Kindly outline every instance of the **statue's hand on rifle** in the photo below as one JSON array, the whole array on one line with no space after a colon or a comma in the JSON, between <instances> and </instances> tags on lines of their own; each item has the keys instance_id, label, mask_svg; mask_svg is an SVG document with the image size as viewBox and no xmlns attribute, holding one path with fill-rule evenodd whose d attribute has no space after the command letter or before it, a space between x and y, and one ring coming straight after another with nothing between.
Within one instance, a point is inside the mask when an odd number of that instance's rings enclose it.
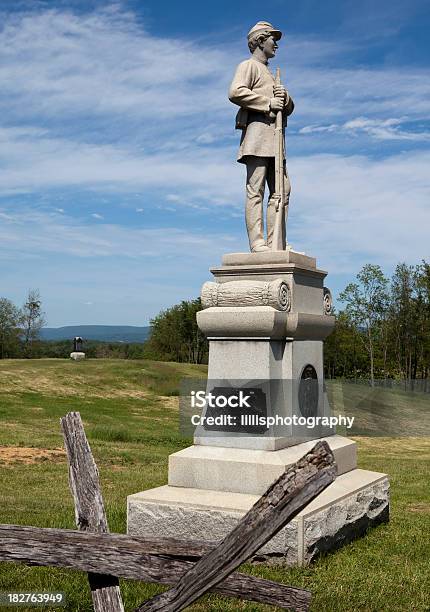
<instances>
[{"instance_id":1,"label":"statue's hand on rifle","mask_svg":"<svg viewBox=\"0 0 430 612\"><path fill-rule=\"evenodd\" d=\"M285 107L288 103L289 99L289 95L286 89L283 85L275 85L274 88L274 94L275 98L282 99L283 103L283 107Z\"/></svg>"},{"instance_id":2,"label":"statue's hand on rifle","mask_svg":"<svg viewBox=\"0 0 430 612\"><path fill-rule=\"evenodd\" d=\"M270 109L275 113L279 111L283 111L284 109L284 99L281 97L275 97L270 99Z\"/></svg>"}]
</instances>

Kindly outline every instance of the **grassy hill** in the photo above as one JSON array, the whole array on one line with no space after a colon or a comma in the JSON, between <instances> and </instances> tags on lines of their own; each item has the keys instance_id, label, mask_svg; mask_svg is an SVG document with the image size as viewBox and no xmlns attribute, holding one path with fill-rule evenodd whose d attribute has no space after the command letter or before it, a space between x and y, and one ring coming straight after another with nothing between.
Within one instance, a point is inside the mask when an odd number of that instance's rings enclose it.
<instances>
[{"instance_id":1,"label":"grassy hill","mask_svg":"<svg viewBox=\"0 0 430 612\"><path fill-rule=\"evenodd\" d=\"M76 326L68 326L57 328L43 328L40 335L41 339L49 341L67 340L71 340L75 337L79 336L87 340L95 340L109 342L144 343L149 334L150 327L122 326L90 325L78 325Z\"/></svg>"},{"instance_id":2,"label":"grassy hill","mask_svg":"<svg viewBox=\"0 0 430 612\"><path fill-rule=\"evenodd\" d=\"M126 495L167 483L167 455L191 444L191 440L182 438L178 431L178 388L181 378L205 376L205 366L146 361L98 360L76 363L63 360L0 360L0 523L23 524L47 527L75 528L73 504L68 487L67 466L59 423L60 417L72 410L80 411L98 467L111 532L126 532ZM310 589L313 593L312 612L378 612L383 611L428 612L430 597L430 570L427 535L430 531L430 493L428 482L430 467L430 437L386 438L357 437L359 452L359 467L389 473L392 487L392 511L390 523L370 531L368 535L304 568L285 568L281 566L247 565L242 570L259 576ZM92 611L86 577L79 572L25 566L16 564L0 564L0 591L64 591L68 598L67 611ZM202 612L268 611L273 608L210 596L193 605L190 610ZM161 591L161 587L122 580L121 584L126 610L132 610L143 600ZM417 399L415 405L418 413L426 407ZM391 396L390 405L396 406L395 396ZM401 413L405 407L404 400L399 404Z\"/></svg>"}]
</instances>

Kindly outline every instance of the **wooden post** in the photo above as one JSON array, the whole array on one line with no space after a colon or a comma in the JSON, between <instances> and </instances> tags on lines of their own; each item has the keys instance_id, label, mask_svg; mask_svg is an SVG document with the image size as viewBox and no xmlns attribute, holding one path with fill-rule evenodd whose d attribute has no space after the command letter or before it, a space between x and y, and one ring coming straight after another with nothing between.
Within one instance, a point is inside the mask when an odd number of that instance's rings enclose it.
<instances>
[{"instance_id":1,"label":"wooden post","mask_svg":"<svg viewBox=\"0 0 430 612\"><path fill-rule=\"evenodd\" d=\"M99 474L86 437L81 418L79 412L71 412L61 419L61 423L69 465L69 482L75 505L76 524L81 531L108 533L108 526L99 481ZM123 612L124 609L120 591L118 578L111 575L88 572L88 578L95 612Z\"/></svg>"}]
</instances>

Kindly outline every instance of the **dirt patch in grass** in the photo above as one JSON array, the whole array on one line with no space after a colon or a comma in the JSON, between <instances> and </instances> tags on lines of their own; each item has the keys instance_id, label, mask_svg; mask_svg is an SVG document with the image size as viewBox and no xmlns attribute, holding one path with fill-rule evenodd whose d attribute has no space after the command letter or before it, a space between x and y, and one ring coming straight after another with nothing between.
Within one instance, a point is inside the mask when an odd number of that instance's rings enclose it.
<instances>
[{"instance_id":1,"label":"dirt patch in grass","mask_svg":"<svg viewBox=\"0 0 430 612\"><path fill-rule=\"evenodd\" d=\"M49 449L25 447L15 447L10 446L6 447L0 447L0 463L7 464L11 464L17 462L27 464L33 464L44 461L51 460L57 461L65 459L66 455L65 451L61 448Z\"/></svg>"},{"instance_id":2,"label":"dirt patch in grass","mask_svg":"<svg viewBox=\"0 0 430 612\"><path fill-rule=\"evenodd\" d=\"M414 513L426 514L430 514L430 503L420 502L419 503L409 504L407 508L408 508L408 510Z\"/></svg>"},{"instance_id":3,"label":"dirt patch in grass","mask_svg":"<svg viewBox=\"0 0 430 612\"><path fill-rule=\"evenodd\" d=\"M132 389L118 389L110 391L104 394L103 397L110 398L122 397L127 398L143 399L151 397L149 393L145 391L136 390Z\"/></svg>"},{"instance_id":4,"label":"dirt patch in grass","mask_svg":"<svg viewBox=\"0 0 430 612\"><path fill-rule=\"evenodd\" d=\"M160 401L168 407L175 410L178 410L179 406L179 397L177 396L160 396Z\"/></svg>"}]
</instances>

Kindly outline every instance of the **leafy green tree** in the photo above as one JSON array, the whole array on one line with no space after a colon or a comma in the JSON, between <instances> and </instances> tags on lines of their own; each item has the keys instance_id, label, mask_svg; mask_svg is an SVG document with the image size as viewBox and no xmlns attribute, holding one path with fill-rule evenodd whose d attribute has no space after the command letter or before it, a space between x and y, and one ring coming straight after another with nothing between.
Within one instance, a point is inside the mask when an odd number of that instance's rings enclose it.
<instances>
[{"instance_id":1,"label":"leafy green tree","mask_svg":"<svg viewBox=\"0 0 430 612\"><path fill-rule=\"evenodd\" d=\"M17 356L19 349L19 331L18 327L20 322L20 311L11 301L6 298L0 298L0 358L13 357Z\"/></svg>"},{"instance_id":2,"label":"leafy green tree","mask_svg":"<svg viewBox=\"0 0 430 612\"><path fill-rule=\"evenodd\" d=\"M377 343L381 336L381 326L387 310L387 290L388 282L379 265L366 264L357 275L357 283L350 283L339 296L339 300L346 303L345 314L358 329L364 333L359 336L362 338L370 359L370 377L372 386L374 385L375 373L375 351Z\"/></svg>"},{"instance_id":3,"label":"leafy green tree","mask_svg":"<svg viewBox=\"0 0 430 612\"><path fill-rule=\"evenodd\" d=\"M336 322L334 331L326 340L324 344L324 359L326 378L333 378L340 377L345 378L359 378L367 375L368 371L368 356L363 343L362 333L354 324L344 312L340 312L336 317Z\"/></svg>"},{"instance_id":4,"label":"leafy green tree","mask_svg":"<svg viewBox=\"0 0 430 612\"><path fill-rule=\"evenodd\" d=\"M200 298L190 301L183 301L179 304L161 312L150 323L151 327L149 340L145 343L145 357L150 358L169 361L196 363L203 363L207 361L208 351L208 342L197 326L196 315L201 308Z\"/></svg>"},{"instance_id":5,"label":"leafy green tree","mask_svg":"<svg viewBox=\"0 0 430 612\"><path fill-rule=\"evenodd\" d=\"M376 375L381 375L385 378L396 378L404 380L405 388L415 389L418 379L424 380L420 388L427 391L430 386L429 380L430 366L430 264L423 260L419 265L398 264L389 283L378 266L365 266L358 276L356 283L350 283L340 297L346 304L346 308L338 313L334 332L326 339L324 352L325 370L328 378L339 377L369 377L373 380Z\"/></svg>"},{"instance_id":6,"label":"leafy green tree","mask_svg":"<svg viewBox=\"0 0 430 612\"><path fill-rule=\"evenodd\" d=\"M393 334L393 353L396 355L397 369L402 378L409 379L413 377L412 373L415 368L413 362L416 350L417 314L417 304L415 290L416 275L412 266L402 263L397 265L391 283L391 318Z\"/></svg>"},{"instance_id":7,"label":"leafy green tree","mask_svg":"<svg viewBox=\"0 0 430 612\"><path fill-rule=\"evenodd\" d=\"M417 297L417 313L418 337L418 356L421 378L427 379L429 375L430 365L430 264L423 260L421 264L416 267L415 277Z\"/></svg>"}]
</instances>

